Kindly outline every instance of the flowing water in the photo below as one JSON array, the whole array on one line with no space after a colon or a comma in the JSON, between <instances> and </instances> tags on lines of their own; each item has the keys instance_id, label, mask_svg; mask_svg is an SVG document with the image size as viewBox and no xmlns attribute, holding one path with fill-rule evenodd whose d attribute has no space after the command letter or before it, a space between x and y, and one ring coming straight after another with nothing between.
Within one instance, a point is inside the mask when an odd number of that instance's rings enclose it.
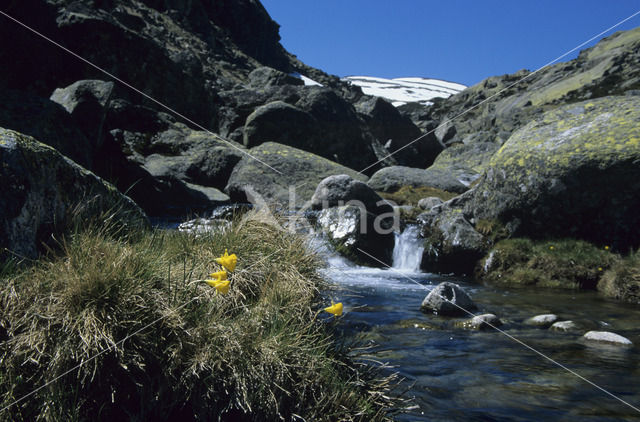
<instances>
[{"instance_id":1,"label":"flowing water","mask_svg":"<svg viewBox=\"0 0 640 422\"><path fill-rule=\"evenodd\" d=\"M456 319L423 314L419 309L424 296L441 281L453 281L461 285L472 297L480 309L479 313L495 313L504 323L503 330L633 405L640 408L640 307L607 301L592 292L493 288L476 284L464 279L434 275L417 271L421 250L410 235L398 234L393 269L385 270L355 266L343 259L330 255L326 276L341 286L339 299L345 304L345 313L337 325L346 336L356 338L374 346L376 359L390 363L403 378L408 391L405 397L412 398L413 409L396 417L403 421L617 421L621 420L640 421L640 413L531 351L497 331L469 331L452 327ZM574 333L560 333L525 325L523 321L533 315L555 312L561 319L579 322L585 328ZM587 344L579 338L588 329L612 331L631 339L635 344L630 348Z\"/></svg>"}]
</instances>

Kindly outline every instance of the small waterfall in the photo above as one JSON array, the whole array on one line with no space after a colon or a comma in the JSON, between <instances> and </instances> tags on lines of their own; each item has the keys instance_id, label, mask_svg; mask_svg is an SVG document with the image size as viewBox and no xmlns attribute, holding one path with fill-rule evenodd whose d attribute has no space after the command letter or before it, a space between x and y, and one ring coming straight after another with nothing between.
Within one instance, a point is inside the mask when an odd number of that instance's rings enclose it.
<instances>
[{"instance_id":1,"label":"small waterfall","mask_svg":"<svg viewBox=\"0 0 640 422\"><path fill-rule=\"evenodd\" d=\"M418 227L415 225L407 225L402 233L395 232L395 244L392 259L392 266L394 269L411 271L419 271L424 248L423 243L423 239L419 237Z\"/></svg>"}]
</instances>

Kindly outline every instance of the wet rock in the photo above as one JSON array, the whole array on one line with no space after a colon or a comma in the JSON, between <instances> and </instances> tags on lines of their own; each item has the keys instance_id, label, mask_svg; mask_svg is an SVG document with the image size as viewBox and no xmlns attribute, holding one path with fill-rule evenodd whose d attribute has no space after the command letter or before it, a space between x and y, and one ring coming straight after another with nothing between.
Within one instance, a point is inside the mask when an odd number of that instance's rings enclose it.
<instances>
[{"instance_id":1,"label":"wet rock","mask_svg":"<svg viewBox=\"0 0 640 422\"><path fill-rule=\"evenodd\" d=\"M476 263L486 253L487 245L485 239L468 221L460 209L443 205L419 215L417 219L421 230L421 235L425 238L422 265L423 270L443 273L466 274L471 274Z\"/></svg>"},{"instance_id":2,"label":"wet rock","mask_svg":"<svg viewBox=\"0 0 640 422\"><path fill-rule=\"evenodd\" d=\"M445 316L453 316L468 315L468 312L472 312L476 310L477 306L470 297L459 285L449 282L443 282L438 285L426 296L421 305L421 311L427 313L433 313Z\"/></svg>"},{"instance_id":3,"label":"wet rock","mask_svg":"<svg viewBox=\"0 0 640 422\"><path fill-rule=\"evenodd\" d=\"M494 327L498 327L502 325L502 321L494 314L483 314L475 316L469 320L456 323L456 327L457 326L464 329L473 330L482 330L493 329Z\"/></svg>"},{"instance_id":4,"label":"wet rock","mask_svg":"<svg viewBox=\"0 0 640 422\"><path fill-rule=\"evenodd\" d=\"M212 234L223 233L231 227L231 222L225 219L211 218L197 218L181 223L178 227L179 231L187 232L197 234L214 233Z\"/></svg>"},{"instance_id":5,"label":"wet rock","mask_svg":"<svg viewBox=\"0 0 640 422\"><path fill-rule=\"evenodd\" d=\"M602 343L615 345L622 346L632 346L633 344L630 340L620 335L611 332L601 331L588 331L583 337L586 341Z\"/></svg>"},{"instance_id":6,"label":"wet rock","mask_svg":"<svg viewBox=\"0 0 640 422\"><path fill-rule=\"evenodd\" d=\"M526 320L525 319L525 324L543 328L547 328L549 327L558 320L558 316L554 314L540 314L542 315L537 315Z\"/></svg>"},{"instance_id":7,"label":"wet rock","mask_svg":"<svg viewBox=\"0 0 640 422\"><path fill-rule=\"evenodd\" d=\"M320 230L326 234L330 242L340 254L359 264L368 265L378 267L391 265L394 242L393 226L386 220L378 220L370 217L361 207L350 205L333 207L322 210L317 218L317 224Z\"/></svg>"},{"instance_id":8,"label":"wet rock","mask_svg":"<svg viewBox=\"0 0 640 422\"><path fill-rule=\"evenodd\" d=\"M568 320L570 321L558 321L553 323L549 328L550 330L554 331L563 332L574 331L578 329L579 329L578 325L572 321Z\"/></svg>"}]
</instances>

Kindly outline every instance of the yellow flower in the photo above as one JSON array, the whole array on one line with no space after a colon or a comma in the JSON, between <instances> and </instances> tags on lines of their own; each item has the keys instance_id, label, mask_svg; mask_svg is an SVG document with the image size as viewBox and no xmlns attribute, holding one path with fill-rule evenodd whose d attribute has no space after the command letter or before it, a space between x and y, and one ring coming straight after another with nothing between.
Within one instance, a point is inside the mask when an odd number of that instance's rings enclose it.
<instances>
[{"instance_id":1,"label":"yellow flower","mask_svg":"<svg viewBox=\"0 0 640 422\"><path fill-rule=\"evenodd\" d=\"M604 246L604 250L607 250L607 252L610 248L610 246L606 245L608 246Z\"/></svg>"},{"instance_id":2,"label":"yellow flower","mask_svg":"<svg viewBox=\"0 0 640 422\"><path fill-rule=\"evenodd\" d=\"M549 247L550 250L554 250L556 248L552 245L550 246Z\"/></svg>"},{"instance_id":3,"label":"yellow flower","mask_svg":"<svg viewBox=\"0 0 640 422\"><path fill-rule=\"evenodd\" d=\"M227 278L227 272L223 270L222 271L218 271L210 274L210 277L214 278L216 281L220 281L228 279Z\"/></svg>"},{"instance_id":4,"label":"yellow flower","mask_svg":"<svg viewBox=\"0 0 640 422\"><path fill-rule=\"evenodd\" d=\"M225 254L219 258L215 258L216 264L217 263L223 266L226 270L230 271L234 271L237 262L237 258L236 254L233 254L229 255L227 251L227 249L225 249Z\"/></svg>"},{"instance_id":5,"label":"yellow flower","mask_svg":"<svg viewBox=\"0 0 640 422\"><path fill-rule=\"evenodd\" d=\"M598 267L598 271L603 271L603 268L602 267Z\"/></svg>"},{"instance_id":6,"label":"yellow flower","mask_svg":"<svg viewBox=\"0 0 640 422\"><path fill-rule=\"evenodd\" d=\"M227 294L229 290L230 286L230 280L223 280L218 282L215 286L216 290L220 293L223 294Z\"/></svg>"},{"instance_id":7,"label":"yellow flower","mask_svg":"<svg viewBox=\"0 0 640 422\"><path fill-rule=\"evenodd\" d=\"M325 311L332 314L337 317L337 316L341 316L343 311L343 305L341 302L335 303L334 304L332 300L332 305L329 307L324 308L324 312Z\"/></svg>"}]
</instances>

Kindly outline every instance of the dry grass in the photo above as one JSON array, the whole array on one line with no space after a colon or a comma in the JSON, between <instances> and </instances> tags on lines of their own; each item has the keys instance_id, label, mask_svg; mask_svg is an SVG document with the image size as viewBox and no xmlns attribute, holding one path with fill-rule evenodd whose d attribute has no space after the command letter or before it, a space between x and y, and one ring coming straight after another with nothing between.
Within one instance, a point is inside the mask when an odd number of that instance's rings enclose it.
<instances>
[{"instance_id":1,"label":"dry grass","mask_svg":"<svg viewBox=\"0 0 640 422\"><path fill-rule=\"evenodd\" d=\"M370 368L355 364L331 333L332 324L317 314L323 303L320 290L327 287L317 273L319 260L305 248L302 239L250 218L223 233L196 236L177 232L154 230L114 235L105 229L82 230L60 241L60 250L26 268L3 267L0 295L0 385L3 407L83 362L83 366L0 413L0 420L29 421L87 420L297 420L295 414L307 420L384 420L393 400L387 397L391 379L377 378ZM227 248L240 256L229 294L221 295L202 281L214 268L213 260ZM124 337L141 330L123 342Z\"/></svg>"}]
</instances>

